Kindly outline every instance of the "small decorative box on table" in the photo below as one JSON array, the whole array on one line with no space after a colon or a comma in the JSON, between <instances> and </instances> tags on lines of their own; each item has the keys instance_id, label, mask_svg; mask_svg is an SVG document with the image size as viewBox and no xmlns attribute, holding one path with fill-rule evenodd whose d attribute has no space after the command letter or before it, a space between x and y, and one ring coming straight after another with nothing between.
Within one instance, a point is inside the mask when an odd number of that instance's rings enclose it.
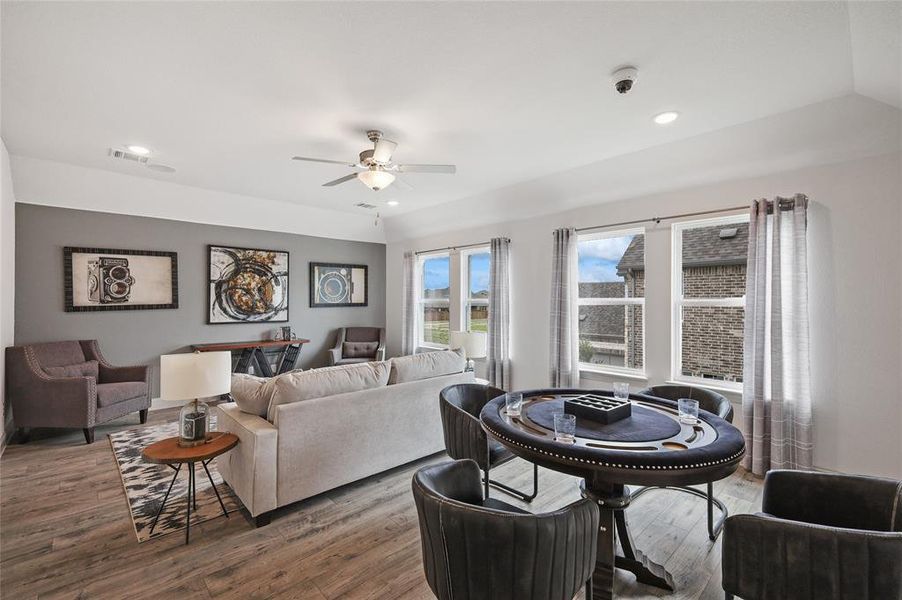
<instances>
[{"instance_id":1,"label":"small decorative box on table","mask_svg":"<svg viewBox=\"0 0 902 600\"><path fill-rule=\"evenodd\" d=\"M589 393L572 398L565 399L563 412L604 424L609 424L631 416L631 402L627 399L621 399Z\"/></svg>"}]
</instances>

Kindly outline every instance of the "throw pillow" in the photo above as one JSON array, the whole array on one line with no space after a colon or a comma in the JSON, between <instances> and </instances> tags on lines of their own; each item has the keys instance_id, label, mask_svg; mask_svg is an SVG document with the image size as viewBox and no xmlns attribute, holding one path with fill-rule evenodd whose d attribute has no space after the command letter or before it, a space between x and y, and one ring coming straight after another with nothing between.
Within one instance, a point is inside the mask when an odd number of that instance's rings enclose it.
<instances>
[{"instance_id":1,"label":"throw pillow","mask_svg":"<svg viewBox=\"0 0 902 600\"><path fill-rule=\"evenodd\" d=\"M364 363L337 366L294 373L288 373L272 378L274 388L267 413L267 420L274 421L276 407L301 401L386 386L389 370L386 362L368 362Z\"/></svg>"},{"instance_id":2,"label":"throw pillow","mask_svg":"<svg viewBox=\"0 0 902 600\"><path fill-rule=\"evenodd\" d=\"M389 379L389 385L449 375L463 372L466 365L463 350L443 350L391 358L391 373Z\"/></svg>"},{"instance_id":3,"label":"throw pillow","mask_svg":"<svg viewBox=\"0 0 902 600\"><path fill-rule=\"evenodd\" d=\"M241 373L233 373L231 377L231 395L240 411L265 417L274 389L273 378L263 378Z\"/></svg>"},{"instance_id":4,"label":"throw pillow","mask_svg":"<svg viewBox=\"0 0 902 600\"><path fill-rule=\"evenodd\" d=\"M379 342L343 342L342 356L345 358L370 358L374 357L379 344Z\"/></svg>"},{"instance_id":5,"label":"throw pillow","mask_svg":"<svg viewBox=\"0 0 902 600\"><path fill-rule=\"evenodd\" d=\"M97 360L92 360L81 363L54 367L44 367L43 370L52 377L93 377L96 381L99 376L99 364Z\"/></svg>"}]
</instances>

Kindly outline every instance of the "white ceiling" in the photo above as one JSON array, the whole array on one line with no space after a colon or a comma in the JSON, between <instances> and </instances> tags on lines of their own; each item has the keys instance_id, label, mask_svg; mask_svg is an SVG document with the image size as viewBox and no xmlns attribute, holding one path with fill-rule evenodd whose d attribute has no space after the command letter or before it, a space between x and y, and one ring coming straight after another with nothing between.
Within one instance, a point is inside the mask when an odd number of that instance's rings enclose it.
<instances>
[{"instance_id":1,"label":"white ceiling","mask_svg":"<svg viewBox=\"0 0 902 600\"><path fill-rule=\"evenodd\" d=\"M479 195L514 184L710 132L858 91L899 107L899 3L865 3L850 10L846 3L640 3L78 3L2 2L2 135L11 154L70 163L231 193L347 211L359 202L402 201L391 215ZM331 189L320 184L348 172L342 167L290 162L292 154L351 160L367 145L363 131L379 127L400 144L394 156L401 162L457 163L457 176L409 174L412 192L394 186L375 194L356 181ZM160 174L106 157L106 148L130 143L149 145L159 161L178 168L175 174ZM639 80L633 92L618 97L608 80L611 70L626 62L639 66ZM654 126L650 117L668 108L681 111L682 117L669 127Z\"/></svg>"}]
</instances>

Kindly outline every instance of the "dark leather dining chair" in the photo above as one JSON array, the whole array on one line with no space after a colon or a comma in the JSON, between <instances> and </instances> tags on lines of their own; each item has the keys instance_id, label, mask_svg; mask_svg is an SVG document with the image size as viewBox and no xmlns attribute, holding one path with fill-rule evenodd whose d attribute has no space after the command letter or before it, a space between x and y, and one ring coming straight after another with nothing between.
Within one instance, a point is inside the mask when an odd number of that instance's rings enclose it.
<instances>
[{"instance_id":1,"label":"dark leather dining chair","mask_svg":"<svg viewBox=\"0 0 902 600\"><path fill-rule=\"evenodd\" d=\"M707 389L685 385L657 385L641 390L638 394L675 401L682 399L692 399L698 401L700 409L716 415L730 423L733 418L733 409L729 400L722 395ZM653 486L637 488L631 495L631 499L635 499L650 489L671 489L688 493L705 499L707 503L707 523L709 539L715 541L723 529L724 523L728 516L728 511L723 502L716 498L713 493L713 482L708 482L704 492L696 488L688 486ZM713 517L713 509L716 505L721 515L716 524Z\"/></svg>"},{"instance_id":2,"label":"dark leather dining chair","mask_svg":"<svg viewBox=\"0 0 902 600\"><path fill-rule=\"evenodd\" d=\"M890 479L833 473L775 470L766 474L761 513L731 516L726 522L722 551L722 586L728 600L736 596L745 600L880 599L902 599L902 482Z\"/></svg>"},{"instance_id":3,"label":"dark leather dining chair","mask_svg":"<svg viewBox=\"0 0 902 600\"><path fill-rule=\"evenodd\" d=\"M571 600L584 585L587 600L592 599L591 580L596 561L599 509L593 501L584 498L553 512L533 514L500 501L483 496L478 465L473 460L460 460L421 468L414 476L412 486L418 514L425 575L430 588L439 600Z\"/></svg>"},{"instance_id":4,"label":"dark leather dining chair","mask_svg":"<svg viewBox=\"0 0 902 600\"><path fill-rule=\"evenodd\" d=\"M533 463L533 491L530 495L489 478L490 470L513 459L513 453L496 441L490 439L482 428L479 416L484 406L493 399L506 393L505 391L491 386L473 383L450 385L440 392L440 408L446 451L452 459L470 459L475 461L484 473L485 496L488 497L490 485L523 501L530 502L538 495L538 466Z\"/></svg>"}]
</instances>

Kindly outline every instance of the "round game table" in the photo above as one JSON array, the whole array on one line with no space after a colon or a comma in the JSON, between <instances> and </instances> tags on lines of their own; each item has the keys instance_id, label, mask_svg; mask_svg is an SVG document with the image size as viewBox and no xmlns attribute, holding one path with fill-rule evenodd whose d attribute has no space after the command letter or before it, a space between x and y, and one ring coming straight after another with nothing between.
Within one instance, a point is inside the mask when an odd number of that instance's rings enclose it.
<instances>
[{"instance_id":1,"label":"round game table","mask_svg":"<svg viewBox=\"0 0 902 600\"><path fill-rule=\"evenodd\" d=\"M672 579L662 566L651 561L634 547L624 512L629 503L630 494L626 485L688 485L705 483L725 478L735 471L745 451L743 436L735 427L713 414L700 410L697 425L680 424L676 403L668 400L634 394L630 396L631 416L606 424L578 416L575 443L555 442L552 413L564 411L564 400L588 394L611 397L613 393L605 390L544 389L525 391L521 416L507 416L504 396L493 399L482 410L480 418L485 431L518 456L547 468L583 478L582 489L585 495L597 501L601 512L597 559L593 579L593 593L596 599L613 599L614 566L632 571L640 582L673 591ZM624 554L617 556L615 546L618 538Z\"/></svg>"}]
</instances>

